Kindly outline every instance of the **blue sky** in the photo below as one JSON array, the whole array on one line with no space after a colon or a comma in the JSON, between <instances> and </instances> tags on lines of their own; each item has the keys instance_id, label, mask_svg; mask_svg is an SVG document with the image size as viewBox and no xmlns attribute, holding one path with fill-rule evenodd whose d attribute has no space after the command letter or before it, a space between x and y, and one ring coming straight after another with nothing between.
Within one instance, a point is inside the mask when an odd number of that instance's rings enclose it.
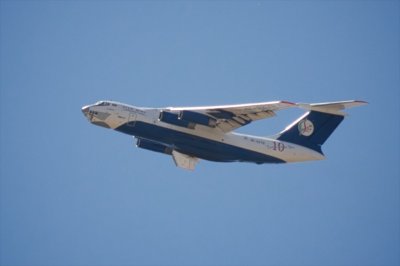
<instances>
[{"instance_id":1,"label":"blue sky","mask_svg":"<svg viewBox=\"0 0 400 266\"><path fill-rule=\"evenodd\" d=\"M0 22L0 265L400 265L400 237L399 128L400 72L399 1L74 1L0 1ZM282 165L224 164L201 161L194 173L175 168L171 157L137 149L129 136L90 125L82 115L80 107L101 99L111 99L135 105L156 107L225 104L280 100L299 102L318 102L353 99L369 101L370 105L349 110L350 114L323 147L327 161ZM262 135L275 134L301 114L301 110L280 111L277 117L245 126L240 132Z\"/></svg>"}]
</instances>

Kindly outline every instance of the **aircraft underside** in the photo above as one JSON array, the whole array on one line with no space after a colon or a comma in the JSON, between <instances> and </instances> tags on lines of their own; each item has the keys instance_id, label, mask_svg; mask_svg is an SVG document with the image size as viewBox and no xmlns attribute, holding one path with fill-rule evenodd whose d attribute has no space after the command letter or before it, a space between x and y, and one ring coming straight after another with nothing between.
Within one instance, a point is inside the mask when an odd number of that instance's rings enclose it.
<instances>
[{"instance_id":1,"label":"aircraft underside","mask_svg":"<svg viewBox=\"0 0 400 266\"><path fill-rule=\"evenodd\" d=\"M220 162L251 162L259 164L268 163L284 163L286 162L278 158L277 158L253 151L221 142L208 139L155 125L137 121L136 123L132 124L127 123L115 129L116 130L126 134L160 143L184 154L206 160Z\"/></svg>"}]
</instances>

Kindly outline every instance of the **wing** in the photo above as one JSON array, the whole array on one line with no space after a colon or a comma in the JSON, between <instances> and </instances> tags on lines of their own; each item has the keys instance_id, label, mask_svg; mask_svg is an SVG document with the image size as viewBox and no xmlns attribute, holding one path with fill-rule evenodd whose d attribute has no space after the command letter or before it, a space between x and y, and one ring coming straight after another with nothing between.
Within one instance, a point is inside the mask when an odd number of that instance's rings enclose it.
<instances>
[{"instance_id":1,"label":"wing","mask_svg":"<svg viewBox=\"0 0 400 266\"><path fill-rule=\"evenodd\" d=\"M191 123L205 125L211 127L218 127L225 133L246 125L254 121L275 116L275 111L276 111L296 106L296 104L285 101L275 101L273 102L267 102L246 104L214 106L198 107L190 107L168 108L166 109L172 112L179 112L179 118Z\"/></svg>"}]
</instances>

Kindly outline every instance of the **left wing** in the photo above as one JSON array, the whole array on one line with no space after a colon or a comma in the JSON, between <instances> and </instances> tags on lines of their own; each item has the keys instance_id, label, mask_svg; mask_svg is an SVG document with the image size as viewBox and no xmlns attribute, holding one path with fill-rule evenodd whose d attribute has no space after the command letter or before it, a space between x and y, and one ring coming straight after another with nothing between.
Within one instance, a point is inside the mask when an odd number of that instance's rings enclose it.
<instances>
[{"instance_id":1,"label":"left wing","mask_svg":"<svg viewBox=\"0 0 400 266\"><path fill-rule=\"evenodd\" d=\"M167 110L174 112L179 112L179 118L195 124L200 124L212 127L218 127L225 133L246 125L254 121L275 116L275 111L276 111L296 106L295 103L284 101L276 101L272 102L267 102L247 104L212 106L200 107L191 107L167 108Z\"/></svg>"}]
</instances>

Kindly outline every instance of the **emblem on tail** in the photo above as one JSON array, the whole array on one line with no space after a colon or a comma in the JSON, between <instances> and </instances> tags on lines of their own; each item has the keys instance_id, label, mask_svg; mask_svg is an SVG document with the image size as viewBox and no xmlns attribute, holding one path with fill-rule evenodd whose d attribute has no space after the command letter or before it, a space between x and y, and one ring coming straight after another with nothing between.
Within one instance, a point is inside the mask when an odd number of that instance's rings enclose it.
<instances>
[{"instance_id":1,"label":"emblem on tail","mask_svg":"<svg viewBox=\"0 0 400 266\"><path fill-rule=\"evenodd\" d=\"M300 121L298 125L298 129L301 135L305 136L307 137L312 135L314 131L314 124L309 120L305 118L301 121Z\"/></svg>"}]
</instances>

